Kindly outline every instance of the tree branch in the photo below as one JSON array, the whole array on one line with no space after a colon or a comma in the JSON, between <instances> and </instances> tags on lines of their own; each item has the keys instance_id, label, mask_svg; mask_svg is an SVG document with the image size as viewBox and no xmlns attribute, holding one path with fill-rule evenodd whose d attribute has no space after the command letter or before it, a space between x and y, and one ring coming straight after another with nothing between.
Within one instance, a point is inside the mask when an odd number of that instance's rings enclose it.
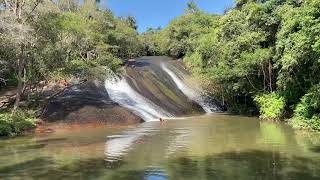
<instances>
[{"instance_id":1,"label":"tree branch","mask_svg":"<svg viewBox=\"0 0 320 180\"><path fill-rule=\"evenodd\" d=\"M246 78L252 87L254 89L259 92L262 92L264 90L260 90L256 88L250 80L246 74Z\"/></svg>"},{"instance_id":2,"label":"tree branch","mask_svg":"<svg viewBox=\"0 0 320 180\"><path fill-rule=\"evenodd\" d=\"M0 81L4 82L8 81L6 79L2 78L0 78Z\"/></svg>"},{"instance_id":3,"label":"tree branch","mask_svg":"<svg viewBox=\"0 0 320 180\"><path fill-rule=\"evenodd\" d=\"M4 0L5 4L5 8L8 9L6 8L11 8L11 4L7 2L9 1L8 0Z\"/></svg>"},{"instance_id":4,"label":"tree branch","mask_svg":"<svg viewBox=\"0 0 320 180\"><path fill-rule=\"evenodd\" d=\"M38 6L42 1L43 0L37 0L34 7L32 9L27 15L26 21L28 21L31 17L31 15L33 12Z\"/></svg>"}]
</instances>

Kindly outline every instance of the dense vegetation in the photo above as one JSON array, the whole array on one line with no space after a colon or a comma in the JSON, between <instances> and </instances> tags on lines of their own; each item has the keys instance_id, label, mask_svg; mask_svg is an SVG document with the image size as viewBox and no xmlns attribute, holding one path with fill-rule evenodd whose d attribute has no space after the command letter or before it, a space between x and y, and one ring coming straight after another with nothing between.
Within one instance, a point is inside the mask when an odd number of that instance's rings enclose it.
<instances>
[{"instance_id":1,"label":"dense vegetation","mask_svg":"<svg viewBox=\"0 0 320 180\"><path fill-rule=\"evenodd\" d=\"M135 19L131 17L116 18L109 10L99 9L95 1L91 0L87 0L84 4L80 5L78 1L70 0L50 1L52 0L0 0L0 89L12 87L17 90L16 95L12 98L14 102L8 102L7 108L1 108L3 114L0 118L0 135L9 134L14 134L16 131L9 127L5 122L13 122L22 110L33 116L41 104L39 97L41 90L41 84L48 84L48 82L57 82L61 81L65 82L71 79L75 82L80 83L89 79L103 77L105 76L106 69L117 70L122 62L122 59L137 57L143 53L143 45L138 36ZM30 118L25 118L27 123ZM12 112L11 116L7 112Z\"/></svg>"},{"instance_id":2,"label":"dense vegetation","mask_svg":"<svg viewBox=\"0 0 320 180\"><path fill-rule=\"evenodd\" d=\"M239 113L256 114L260 108L261 118L268 119L284 119L293 118L290 122L297 126L316 130L320 130L320 108L319 87L320 65L320 0L266 0L262 1L254 0L237 0L234 8L227 10L224 15L210 15L199 10L193 2L189 3L188 8L183 16L177 18L162 30L151 30L145 33L143 37L155 40L149 44L150 54L166 54L178 58L183 58L185 63L193 72L196 76L203 80L207 91L218 97L228 105L231 111Z\"/></svg>"},{"instance_id":3,"label":"dense vegetation","mask_svg":"<svg viewBox=\"0 0 320 180\"><path fill-rule=\"evenodd\" d=\"M137 26L134 17L117 18L108 10L98 8L95 0L86 0L81 6L77 1L71 0L52 1L48 0L0 0L0 89L12 87L16 87L17 91L11 106L6 109L2 108L3 113L0 117L0 135L19 133L21 128L14 130L13 119L26 119L26 123L30 122L30 117L35 117L35 110L41 105L38 94L40 84L68 79L75 79L78 83L94 78L104 77L107 68L117 72L123 59L127 59L145 55L167 55L177 58L181 58L194 75L201 80L205 90L219 99L228 106L230 111L245 114L260 114L262 119L289 119L294 126L316 130L320 130L320 97L319 93L320 59L320 0L236 0L235 6L229 9L222 15L215 15L202 12L192 0L183 15L175 19L165 28L150 29L139 36L136 30ZM21 109L27 112L21 113Z\"/></svg>"}]
</instances>

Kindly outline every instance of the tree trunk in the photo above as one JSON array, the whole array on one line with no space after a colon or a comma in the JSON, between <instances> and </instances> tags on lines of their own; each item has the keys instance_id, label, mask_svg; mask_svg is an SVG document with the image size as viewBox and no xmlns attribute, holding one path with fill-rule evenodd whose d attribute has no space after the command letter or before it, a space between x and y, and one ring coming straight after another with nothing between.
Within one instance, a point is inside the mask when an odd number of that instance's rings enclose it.
<instances>
[{"instance_id":1,"label":"tree trunk","mask_svg":"<svg viewBox=\"0 0 320 180\"><path fill-rule=\"evenodd\" d=\"M269 84L270 92L273 92L272 81L272 75L273 77L272 68L272 64L270 59L269 62L269 69L268 67L269 73Z\"/></svg>"},{"instance_id":2,"label":"tree trunk","mask_svg":"<svg viewBox=\"0 0 320 180\"><path fill-rule=\"evenodd\" d=\"M222 88L222 105L225 106L225 101L224 94L224 90Z\"/></svg>"},{"instance_id":3,"label":"tree trunk","mask_svg":"<svg viewBox=\"0 0 320 180\"><path fill-rule=\"evenodd\" d=\"M24 72L25 60L23 56L23 46L21 46L21 55L18 61L18 71L17 75L18 83L16 95L16 99L14 104L14 108L13 111L15 112L19 107L21 99L21 97L23 93L24 85L24 81L23 76Z\"/></svg>"},{"instance_id":4,"label":"tree trunk","mask_svg":"<svg viewBox=\"0 0 320 180\"><path fill-rule=\"evenodd\" d=\"M265 92L267 88L266 87L266 80L267 82L266 78L267 80L265 69L264 70L265 66L263 63L262 66L261 69L262 67L263 77L263 83L264 87L263 91Z\"/></svg>"}]
</instances>

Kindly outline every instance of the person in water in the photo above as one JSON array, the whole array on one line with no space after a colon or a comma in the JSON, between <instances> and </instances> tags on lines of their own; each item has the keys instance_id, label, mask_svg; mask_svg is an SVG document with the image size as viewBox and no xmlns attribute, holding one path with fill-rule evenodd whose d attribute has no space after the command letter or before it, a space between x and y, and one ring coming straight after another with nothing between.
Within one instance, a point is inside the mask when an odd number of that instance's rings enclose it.
<instances>
[{"instance_id":1,"label":"person in water","mask_svg":"<svg viewBox=\"0 0 320 180\"><path fill-rule=\"evenodd\" d=\"M165 120L161 118L159 119L160 121L160 123L165 123Z\"/></svg>"}]
</instances>

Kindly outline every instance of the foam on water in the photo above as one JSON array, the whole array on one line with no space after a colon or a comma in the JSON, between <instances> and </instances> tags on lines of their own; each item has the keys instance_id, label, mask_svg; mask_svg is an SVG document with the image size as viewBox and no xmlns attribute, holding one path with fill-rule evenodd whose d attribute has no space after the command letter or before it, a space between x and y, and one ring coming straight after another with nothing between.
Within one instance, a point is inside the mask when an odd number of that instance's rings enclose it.
<instances>
[{"instance_id":1,"label":"foam on water","mask_svg":"<svg viewBox=\"0 0 320 180\"><path fill-rule=\"evenodd\" d=\"M205 102L205 101L202 95L201 96L201 92L199 92L189 87L172 71L163 63L162 62L161 67L172 79L180 90L190 99L194 101L200 105L207 113L214 112L212 111L216 109L216 107Z\"/></svg>"},{"instance_id":2,"label":"foam on water","mask_svg":"<svg viewBox=\"0 0 320 180\"><path fill-rule=\"evenodd\" d=\"M109 95L111 99L112 100L122 106L130 110L134 113L139 116L146 121L154 121L159 119L160 118L167 118L172 117L172 115L161 108L148 99L143 96L134 90L128 83L124 77L118 77L114 75L113 75L105 81L105 86Z\"/></svg>"}]
</instances>

